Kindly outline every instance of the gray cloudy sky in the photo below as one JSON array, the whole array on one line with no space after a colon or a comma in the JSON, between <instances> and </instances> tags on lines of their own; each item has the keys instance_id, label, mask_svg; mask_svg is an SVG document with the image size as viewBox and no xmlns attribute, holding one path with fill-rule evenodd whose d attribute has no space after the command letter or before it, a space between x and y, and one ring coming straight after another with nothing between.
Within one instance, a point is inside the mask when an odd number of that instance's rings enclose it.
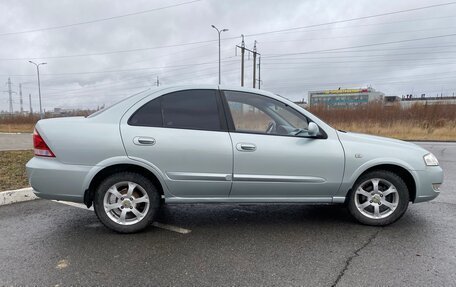
<instances>
[{"instance_id":1,"label":"gray cloudy sky","mask_svg":"<svg viewBox=\"0 0 456 287\"><path fill-rule=\"evenodd\" d=\"M18 84L22 82L25 106L28 110L28 93L32 94L34 110L38 108L36 70L27 60L48 62L41 68L43 104L47 110L57 107L66 108L93 108L103 104L109 105L132 93L154 85L158 75L164 85L191 83L217 84L218 66L217 34L210 24L229 29L222 37L222 84L240 85L240 56L235 54L235 45L241 42L240 34L245 34L246 46L252 49L254 40L258 40L258 52L262 53L261 64L262 88L275 92L294 100L306 98L309 90L336 88L372 87L389 95L401 95L411 93L419 95L453 94L456 90L456 30L456 4L385 16L321 26L270 33L262 33L440 4L450 1L397 0L393 1L351 0L263 1L236 0L228 1L204 0L155 0L151 1L75 0L18 0L14 1L0 0L0 82L2 86L0 97L0 110L8 110L8 97L4 83L11 77L14 91L18 92ZM246 61L246 86L252 86L252 58ZM79 25L73 24L124 15L135 13L134 15ZM19 96L14 94L14 109L19 110ZM434 38L411 41L403 41L430 37ZM69 25L59 29L44 29ZM372 45L386 42L394 42L390 44Z\"/></svg>"}]
</instances>

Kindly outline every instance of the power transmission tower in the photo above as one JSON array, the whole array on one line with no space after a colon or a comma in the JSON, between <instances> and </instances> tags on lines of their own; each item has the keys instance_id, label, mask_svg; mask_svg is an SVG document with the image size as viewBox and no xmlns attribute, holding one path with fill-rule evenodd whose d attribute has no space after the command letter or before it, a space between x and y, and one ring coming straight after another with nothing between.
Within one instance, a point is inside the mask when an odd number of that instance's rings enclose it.
<instances>
[{"instance_id":1,"label":"power transmission tower","mask_svg":"<svg viewBox=\"0 0 456 287\"><path fill-rule=\"evenodd\" d=\"M9 109L10 115L13 115L13 103L12 94L16 92L13 92L11 88L12 84L10 79L9 77L7 83L8 87L8 91L7 91L9 95Z\"/></svg>"},{"instance_id":2,"label":"power transmission tower","mask_svg":"<svg viewBox=\"0 0 456 287\"><path fill-rule=\"evenodd\" d=\"M156 86L159 86L160 84L159 80L159 76L157 75L156 83L155 81Z\"/></svg>"},{"instance_id":3,"label":"power transmission tower","mask_svg":"<svg viewBox=\"0 0 456 287\"><path fill-rule=\"evenodd\" d=\"M256 45L257 41L255 39L254 43L253 52L253 88L255 88L256 80L256 58L257 54L256 50L257 52Z\"/></svg>"},{"instance_id":4,"label":"power transmission tower","mask_svg":"<svg viewBox=\"0 0 456 287\"><path fill-rule=\"evenodd\" d=\"M29 92L29 99L30 111L30 115L33 115L32 103L31 99L31 95Z\"/></svg>"},{"instance_id":5,"label":"power transmission tower","mask_svg":"<svg viewBox=\"0 0 456 287\"><path fill-rule=\"evenodd\" d=\"M22 115L23 111L23 104L22 89L22 84L19 84L19 88L20 102L20 112Z\"/></svg>"},{"instance_id":6,"label":"power transmission tower","mask_svg":"<svg viewBox=\"0 0 456 287\"><path fill-rule=\"evenodd\" d=\"M245 53L246 47L245 49L244 35L241 34L242 39L241 44L240 46L236 45L236 48L239 48L240 48L241 52L241 87L245 86L244 85L244 65ZM236 56L237 54L237 49L236 50Z\"/></svg>"},{"instance_id":7,"label":"power transmission tower","mask_svg":"<svg viewBox=\"0 0 456 287\"><path fill-rule=\"evenodd\" d=\"M242 39L241 46L236 45L236 47L240 48L241 50L241 86L244 86L244 59L245 51L249 52L248 56L249 55L252 54L253 56L253 88L255 88L256 84L256 57L261 55L261 54L257 52L257 50L256 45L257 41L254 41L254 46L253 50L252 50L245 48L244 35L241 35Z\"/></svg>"},{"instance_id":8,"label":"power transmission tower","mask_svg":"<svg viewBox=\"0 0 456 287\"><path fill-rule=\"evenodd\" d=\"M258 89L261 89L261 55L258 59Z\"/></svg>"}]
</instances>

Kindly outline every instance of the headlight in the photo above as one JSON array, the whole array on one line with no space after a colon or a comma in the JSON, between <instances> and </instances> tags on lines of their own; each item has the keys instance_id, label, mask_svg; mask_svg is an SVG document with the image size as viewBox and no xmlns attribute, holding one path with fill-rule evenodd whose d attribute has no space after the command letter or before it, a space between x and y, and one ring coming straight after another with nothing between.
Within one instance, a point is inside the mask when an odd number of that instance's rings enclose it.
<instances>
[{"instance_id":1,"label":"headlight","mask_svg":"<svg viewBox=\"0 0 456 287\"><path fill-rule=\"evenodd\" d=\"M439 163L436 157L431 153L428 154L423 157L426 165L429 166L438 166L439 164Z\"/></svg>"}]
</instances>

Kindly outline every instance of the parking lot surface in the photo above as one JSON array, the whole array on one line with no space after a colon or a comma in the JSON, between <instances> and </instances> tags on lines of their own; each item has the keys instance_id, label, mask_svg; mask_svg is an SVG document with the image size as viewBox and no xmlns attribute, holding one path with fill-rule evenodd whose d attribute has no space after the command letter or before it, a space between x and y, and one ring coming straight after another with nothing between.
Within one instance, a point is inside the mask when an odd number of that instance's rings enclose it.
<instances>
[{"instance_id":1,"label":"parking lot surface","mask_svg":"<svg viewBox=\"0 0 456 287\"><path fill-rule=\"evenodd\" d=\"M11 150L20 150L31 149L33 148L32 135L33 134L25 133L21 133L17 134L13 133L0 133L0 151Z\"/></svg>"},{"instance_id":2,"label":"parking lot surface","mask_svg":"<svg viewBox=\"0 0 456 287\"><path fill-rule=\"evenodd\" d=\"M445 182L442 186L442 194L432 202L409 205L409 210L401 220L387 227L379 228L360 225L353 221L343 206L263 205L164 205L157 222L192 230L185 234L151 226L145 232L129 235L122 235L111 232L101 225L92 211L44 200L40 200L0 207L0 285L136 285L197 286L233 285L302 286L376 286L380 285L451 286L456 280L456 143L419 143L438 157L445 172Z\"/></svg>"}]
</instances>

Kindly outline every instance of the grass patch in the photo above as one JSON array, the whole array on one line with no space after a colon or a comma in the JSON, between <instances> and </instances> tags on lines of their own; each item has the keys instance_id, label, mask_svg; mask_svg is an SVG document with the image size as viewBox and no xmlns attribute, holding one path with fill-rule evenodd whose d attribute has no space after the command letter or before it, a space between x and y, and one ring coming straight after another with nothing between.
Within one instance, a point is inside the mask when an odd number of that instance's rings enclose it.
<instances>
[{"instance_id":1,"label":"grass patch","mask_svg":"<svg viewBox=\"0 0 456 287\"><path fill-rule=\"evenodd\" d=\"M320 106L313 107L309 110L323 120L335 128L350 131L395 138L405 140L456 140L456 105L426 105L416 104L409 108L402 108L398 105L385 107L381 104L375 103L355 108L338 108L330 109Z\"/></svg>"},{"instance_id":2,"label":"grass patch","mask_svg":"<svg viewBox=\"0 0 456 287\"><path fill-rule=\"evenodd\" d=\"M11 133L32 133L35 125L35 123L12 124L1 124L0 122L0 132Z\"/></svg>"},{"instance_id":3,"label":"grass patch","mask_svg":"<svg viewBox=\"0 0 456 287\"><path fill-rule=\"evenodd\" d=\"M33 156L33 150L23 150L21 151L0 151L0 191L10 190L15 189L23 188L29 186L27 177L26 172L25 165Z\"/></svg>"},{"instance_id":4,"label":"grass patch","mask_svg":"<svg viewBox=\"0 0 456 287\"><path fill-rule=\"evenodd\" d=\"M354 123L338 122L340 123L331 123L333 127L339 129L347 131L381 136L405 140L409 140L448 141L456 141L456 122L454 122L442 127L436 127L432 126L426 127L420 127L418 124L409 122L402 122L392 123L386 126L378 123L372 123L368 122Z\"/></svg>"}]
</instances>

